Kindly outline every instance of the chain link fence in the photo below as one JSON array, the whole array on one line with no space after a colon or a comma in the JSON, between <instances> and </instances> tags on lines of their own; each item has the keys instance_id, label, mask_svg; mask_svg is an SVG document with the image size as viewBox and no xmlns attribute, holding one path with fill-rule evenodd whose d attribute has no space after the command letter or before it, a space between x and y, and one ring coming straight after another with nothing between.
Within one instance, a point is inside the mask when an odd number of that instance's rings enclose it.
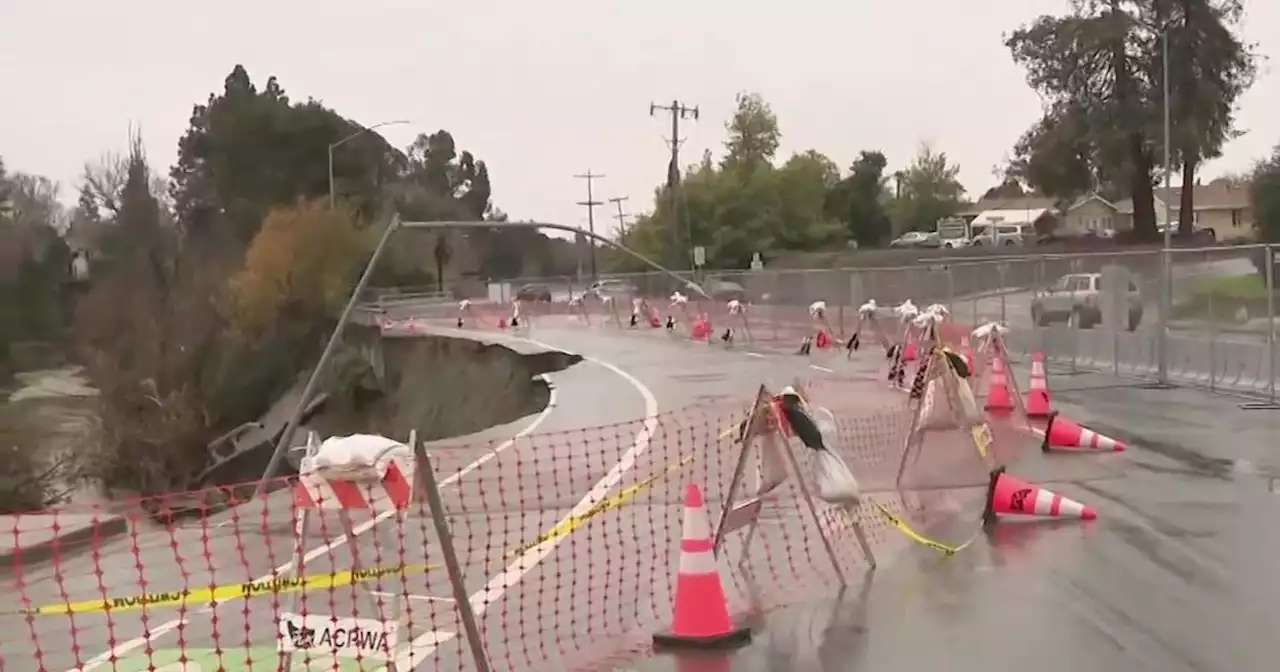
<instances>
[{"instance_id":1,"label":"chain link fence","mask_svg":"<svg viewBox=\"0 0 1280 672\"><path fill-rule=\"evenodd\" d=\"M826 301L833 326L844 336L857 324L857 308L870 298L885 307L910 299L920 307L939 302L949 307L956 322L970 326L996 321L1010 327L1010 346L1020 353L1041 352L1051 361L1073 370L1107 372L1148 382L1197 385L1213 390L1261 396L1274 403L1277 360L1274 262L1280 246L1246 245L1229 247L1070 254L937 258L930 263L907 266L798 270L714 271L696 276L718 305L735 298L750 303L753 322L767 332L787 334L808 323L807 306L814 301ZM621 291L660 302L677 288L672 279L657 272L607 275ZM1112 267L1126 269L1131 282L1127 305L1115 325L1102 317L1100 283ZM513 280L513 288L529 285L547 287L555 302L587 290L587 282L564 277Z\"/></svg>"}]
</instances>

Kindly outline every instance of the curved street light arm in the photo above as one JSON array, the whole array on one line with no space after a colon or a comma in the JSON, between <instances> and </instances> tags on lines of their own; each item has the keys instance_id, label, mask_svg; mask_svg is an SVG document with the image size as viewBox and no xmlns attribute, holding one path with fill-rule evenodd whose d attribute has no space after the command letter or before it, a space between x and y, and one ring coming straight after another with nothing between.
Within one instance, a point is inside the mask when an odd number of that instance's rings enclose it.
<instances>
[{"instance_id":1,"label":"curved street light arm","mask_svg":"<svg viewBox=\"0 0 1280 672\"><path fill-rule=\"evenodd\" d=\"M623 245L594 233L572 226L541 222L436 221L430 222L402 222L396 215L383 233L349 299L317 363L309 375L298 403L277 443L264 473L255 489L255 498L265 494L267 482L276 472L300 424L309 402L315 394L321 375L341 340L345 326L391 238L402 228L417 229L442 229L547 228L580 234L626 253L671 278L710 301L710 295L698 284L681 276Z\"/></svg>"},{"instance_id":2,"label":"curved street light arm","mask_svg":"<svg viewBox=\"0 0 1280 672\"><path fill-rule=\"evenodd\" d=\"M386 121L377 123L370 126L361 128L342 138L335 142L331 143L330 148L335 148L366 133L373 131L379 128L396 125L402 125L412 123L406 120L395 120L393 121Z\"/></svg>"},{"instance_id":3,"label":"curved street light arm","mask_svg":"<svg viewBox=\"0 0 1280 672\"><path fill-rule=\"evenodd\" d=\"M543 222L500 222L478 221L429 221L425 222L404 222L398 225L402 228L425 229L451 228L466 229L517 228L546 228L579 234L625 253L677 281L679 285L689 289L708 300L713 299L699 284L681 277L676 273L623 245L615 241L581 228L566 225Z\"/></svg>"}]
</instances>

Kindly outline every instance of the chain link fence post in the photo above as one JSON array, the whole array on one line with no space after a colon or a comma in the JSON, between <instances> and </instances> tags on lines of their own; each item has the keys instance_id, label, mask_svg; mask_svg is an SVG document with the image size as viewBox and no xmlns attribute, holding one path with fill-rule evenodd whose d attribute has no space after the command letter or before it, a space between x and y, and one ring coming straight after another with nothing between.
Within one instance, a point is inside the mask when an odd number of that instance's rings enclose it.
<instances>
[{"instance_id":1,"label":"chain link fence post","mask_svg":"<svg viewBox=\"0 0 1280 672\"><path fill-rule=\"evenodd\" d=\"M1276 279L1275 268L1277 260L1275 246L1269 244L1263 249L1262 259L1265 265L1265 287L1267 299L1267 322L1266 336L1268 381L1265 401L1241 404L1241 409L1256 410L1280 410L1280 403L1277 404L1275 379L1277 371L1276 324Z\"/></svg>"},{"instance_id":2,"label":"chain link fence post","mask_svg":"<svg viewBox=\"0 0 1280 672\"><path fill-rule=\"evenodd\" d=\"M1269 381L1268 382L1268 399L1272 406L1276 406L1276 385L1275 380L1277 372L1276 323L1275 280L1276 250L1274 246L1268 245L1265 251L1264 258L1266 262L1266 283L1268 314L1267 336Z\"/></svg>"},{"instance_id":3,"label":"chain link fence post","mask_svg":"<svg viewBox=\"0 0 1280 672\"><path fill-rule=\"evenodd\" d=\"M1157 369L1157 385L1161 387L1169 387L1169 357L1168 322L1172 299L1172 250L1164 247L1161 251L1160 276L1160 304L1157 319L1156 331Z\"/></svg>"}]
</instances>

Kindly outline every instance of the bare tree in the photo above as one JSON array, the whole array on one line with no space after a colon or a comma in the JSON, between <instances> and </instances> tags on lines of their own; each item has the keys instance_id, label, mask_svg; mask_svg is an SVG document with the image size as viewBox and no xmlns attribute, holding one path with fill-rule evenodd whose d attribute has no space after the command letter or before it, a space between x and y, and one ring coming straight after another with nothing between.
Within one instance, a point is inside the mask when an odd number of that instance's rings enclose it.
<instances>
[{"instance_id":1,"label":"bare tree","mask_svg":"<svg viewBox=\"0 0 1280 672\"><path fill-rule=\"evenodd\" d=\"M81 179L79 207L83 216L97 221L113 219L119 214L120 196L128 176L129 157L115 152L107 152L95 160L85 163Z\"/></svg>"}]
</instances>

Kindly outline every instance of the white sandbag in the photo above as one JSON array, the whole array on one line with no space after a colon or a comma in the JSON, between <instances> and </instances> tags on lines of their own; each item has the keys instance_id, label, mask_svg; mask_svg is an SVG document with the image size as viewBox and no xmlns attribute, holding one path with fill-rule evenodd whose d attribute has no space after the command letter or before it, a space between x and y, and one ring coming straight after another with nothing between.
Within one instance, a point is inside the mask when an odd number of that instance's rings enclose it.
<instances>
[{"instance_id":1,"label":"white sandbag","mask_svg":"<svg viewBox=\"0 0 1280 672\"><path fill-rule=\"evenodd\" d=\"M815 485L817 497L831 504L856 504L860 498L860 486L846 463L838 456L829 450L814 451L813 462L813 481Z\"/></svg>"},{"instance_id":2,"label":"white sandbag","mask_svg":"<svg viewBox=\"0 0 1280 672\"><path fill-rule=\"evenodd\" d=\"M412 449L403 443L380 435L355 434L349 436L331 437L322 442L312 458L303 462L303 472L324 471L350 473L374 471L379 475L385 473L387 464L392 460L411 466L413 462Z\"/></svg>"}]
</instances>

